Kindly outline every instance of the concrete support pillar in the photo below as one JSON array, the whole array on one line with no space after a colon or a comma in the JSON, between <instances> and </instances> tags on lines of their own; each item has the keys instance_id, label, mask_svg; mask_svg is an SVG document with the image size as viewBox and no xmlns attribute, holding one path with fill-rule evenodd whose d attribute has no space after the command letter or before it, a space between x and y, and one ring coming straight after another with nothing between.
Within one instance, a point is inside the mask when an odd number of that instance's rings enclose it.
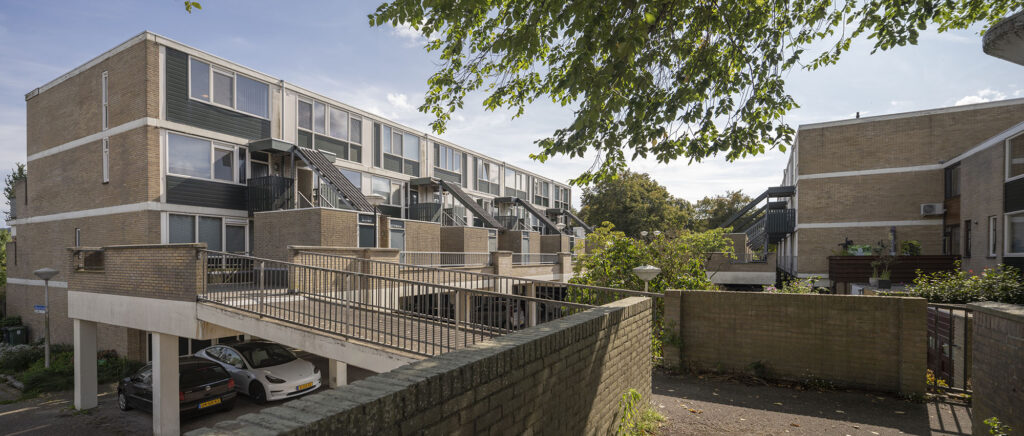
<instances>
[{"instance_id":1,"label":"concrete support pillar","mask_svg":"<svg viewBox=\"0 0 1024 436\"><path fill-rule=\"evenodd\" d=\"M347 369L348 368L345 362L329 359L328 362L329 365L328 384L330 388L335 388L346 385L348 384Z\"/></svg>"},{"instance_id":2,"label":"concrete support pillar","mask_svg":"<svg viewBox=\"0 0 1024 436\"><path fill-rule=\"evenodd\" d=\"M512 251L496 251L491 253L492 258L491 260L495 275L506 276L512 275Z\"/></svg>"},{"instance_id":3,"label":"concrete support pillar","mask_svg":"<svg viewBox=\"0 0 1024 436\"><path fill-rule=\"evenodd\" d=\"M153 433L158 436L169 435L178 435L180 431L179 375L178 340L177 336L153 332L152 337L152 347L153 351L152 362L152 394L153 398L152 411Z\"/></svg>"},{"instance_id":4,"label":"concrete support pillar","mask_svg":"<svg viewBox=\"0 0 1024 436\"><path fill-rule=\"evenodd\" d=\"M81 410L97 407L97 322L73 319L74 351L74 402L76 409Z\"/></svg>"},{"instance_id":5,"label":"concrete support pillar","mask_svg":"<svg viewBox=\"0 0 1024 436\"><path fill-rule=\"evenodd\" d=\"M568 252L559 252L558 255L558 264L560 268L560 273L563 277L563 279L567 279L571 277L573 273L572 255Z\"/></svg>"}]
</instances>

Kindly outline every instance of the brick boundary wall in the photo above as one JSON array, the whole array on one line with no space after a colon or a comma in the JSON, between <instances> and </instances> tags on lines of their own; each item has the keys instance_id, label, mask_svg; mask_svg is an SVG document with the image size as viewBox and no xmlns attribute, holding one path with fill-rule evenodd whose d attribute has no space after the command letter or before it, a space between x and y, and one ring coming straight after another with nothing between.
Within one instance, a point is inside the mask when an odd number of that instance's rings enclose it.
<instances>
[{"instance_id":1,"label":"brick boundary wall","mask_svg":"<svg viewBox=\"0 0 1024 436\"><path fill-rule=\"evenodd\" d=\"M70 271L68 282L68 291L75 291L182 301L196 301L198 290L202 289L204 277L201 273L203 266L198 250L206 248L206 243L199 244L133 245L103 247L104 266L102 270L92 271L75 270L73 249L68 250L68 262L66 271Z\"/></svg>"},{"instance_id":2,"label":"brick boundary wall","mask_svg":"<svg viewBox=\"0 0 1024 436\"><path fill-rule=\"evenodd\" d=\"M615 432L620 418L619 400L630 388L637 389L646 401L651 398L651 362L650 345L652 302L648 298L632 297L578 314L418 362L335 389L322 392L186 434L194 436L213 435L413 434L610 434Z\"/></svg>"},{"instance_id":3,"label":"brick boundary wall","mask_svg":"<svg viewBox=\"0 0 1024 436\"><path fill-rule=\"evenodd\" d=\"M988 428L982 421L994 416L1015 429L1014 434L1024 434L1024 306L991 302L968 304L973 311L972 400L973 411L972 416L974 430Z\"/></svg>"},{"instance_id":4,"label":"brick boundary wall","mask_svg":"<svg viewBox=\"0 0 1024 436\"><path fill-rule=\"evenodd\" d=\"M671 334L665 341L665 363L669 366L682 366L696 370L718 370L737 373L763 372L763 376L774 379L798 381L825 380L838 386L910 394L921 394L925 392L927 322L926 317L926 300L920 298L793 294L773 294L749 292L686 291L670 290L665 295L665 327Z\"/></svg>"}]
</instances>

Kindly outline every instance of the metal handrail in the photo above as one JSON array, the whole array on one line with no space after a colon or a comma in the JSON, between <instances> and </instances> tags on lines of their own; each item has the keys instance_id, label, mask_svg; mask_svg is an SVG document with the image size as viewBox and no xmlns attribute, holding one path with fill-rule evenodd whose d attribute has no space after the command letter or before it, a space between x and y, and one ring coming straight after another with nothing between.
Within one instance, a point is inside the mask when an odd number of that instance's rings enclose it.
<instances>
[{"instance_id":1,"label":"metal handrail","mask_svg":"<svg viewBox=\"0 0 1024 436\"><path fill-rule=\"evenodd\" d=\"M558 264L558 254L554 253L512 253L512 261L513 265L533 265L554 264Z\"/></svg>"},{"instance_id":2,"label":"metal handrail","mask_svg":"<svg viewBox=\"0 0 1024 436\"><path fill-rule=\"evenodd\" d=\"M381 275L395 275L402 274L414 277L419 280L436 279L454 283L465 283L476 286L472 289L496 288L495 292L505 292L519 286L534 285L538 287L570 287L577 290L591 291L595 293L656 298L662 298L663 294L626 289L612 288L553 281L506 276L486 273L456 270L436 267L411 265L395 262L365 259L339 255L304 251L299 251L297 255L310 257L312 261L339 267L346 263L349 268L356 268L360 271L368 271L372 274Z\"/></svg>"},{"instance_id":3,"label":"metal handrail","mask_svg":"<svg viewBox=\"0 0 1024 436\"><path fill-rule=\"evenodd\" d=\"M400 253L400 263L422 266L449 267L463 267L476 266L485 267L491 265L491 253L487 252L432 252L404 251Z\"/></svg>"},{"instance_id":4,"label":"metal handrail","mask_svg":"<svg viewBox=\"0 0 1024 436\"><path fill-rule=\"evenodd\" d=\"M321 331L425 356L430 356L465 347L474 343L589 309L595 306L577 302L557 301L529 295L515 295L401 278L380 276L359 271L321 267L201 249L203 278L198 300Z\"/></svg>"}]
</instances>

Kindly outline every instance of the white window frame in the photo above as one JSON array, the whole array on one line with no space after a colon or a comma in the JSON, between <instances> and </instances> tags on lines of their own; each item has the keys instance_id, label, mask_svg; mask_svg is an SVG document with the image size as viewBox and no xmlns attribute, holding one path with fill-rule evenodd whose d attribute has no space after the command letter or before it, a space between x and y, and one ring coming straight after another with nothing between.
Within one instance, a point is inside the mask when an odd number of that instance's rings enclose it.
<instances>
[{"instance_id":1,"label":"white window frame","mask_svg":"<svg viewBox=\"0 0 1024 436\"><path fill-rule=\"evenodd\" d=\"M109 165L109 138L103 138L102 143L102 148L101 152L102 156L102 183L106 184L110 182Z\"/></svg>"},{"instance_id":2,"label":"white window frame","mask_svg":"<svg viewBox=\"0 0 1024 436\"><path fill-rule=\"evenodd\" d=\"M1004 232L1003 243L1003 257L1024 257L1024 252L1012 252L1012 245L1011 218L1020 215L1024 215L1024 211L1018 211L1016 212L1003 214L1004 219L1003 228Z\"/></svg>"},{"instance_id":3,"label":"white window frame","mask_svg":"<svg viewBox=\"0 0 1024 436\"><path fill-rule=\"evenodd\" d=\"M241 74L237 73L232 70L198 58L196 58L190 55L188 61L188 95L190 100L222 108L264 120L270 120L272 100L271 89L270 84L262 80L257 79L247 75L241 75L249 79L267 85L268 94L267 115L266 117L237 109L237 86L238 78ZM209 66L209 74L208 81L210 93L210 100L208 101L196 98L192 96L191 83L193 76L191 68L193 59ZM228 106L214 102L214 90L213 75L215 72L232 77L232 106Z\"/></svg>"},{"instance_id":4,"label":"white window frame","mask_svg":"<svg viewBox=\"0 0 1024 436\"><path fill-rule=\"evenodd\" d=\"M107 130L109 122L108 105L108 72L103 70L102 75L101 83L102 101L102 111L101 115L102 121L102 130Z\"/></svg>"},{"instance_id":5,"label":"white window frame","mask_svg":"<svg viewBox=\"0 0 1024 436\"><path fill-rule=\"evenodd\" d=\"M166 175L170 176L238 185L246 185L248 180L239 180L240 176L239 153L247 153L247 147L245 146L218 141L213 140L199 136L186 134L178 132L164 131L165 136L164 140L166 145L164 153L164 166ZM209 151L210 169L210 173L208 178L179 174L172 172L170 168L170 148L169 135L176 135L195 138L206 141L210 143ZM214 149L218 148L228 150L232 150L233 162L233 180L229 181L218 179L214 177ZM251 156L246 155L245 172L247 178L251 176Z\"/></svg>"},{"instance_id":6,"label":"white window frame","mask_svg":"<svg viewBox=\"0 0 1024 436\"><path fill-rule=\"evenodd\" d=\"M998 220L996 215L988 216L988 230L987 251L988 257L993 258L998 256L997 249L997 229L998 231L997 222Z\"/></svg>"}]
</instances>

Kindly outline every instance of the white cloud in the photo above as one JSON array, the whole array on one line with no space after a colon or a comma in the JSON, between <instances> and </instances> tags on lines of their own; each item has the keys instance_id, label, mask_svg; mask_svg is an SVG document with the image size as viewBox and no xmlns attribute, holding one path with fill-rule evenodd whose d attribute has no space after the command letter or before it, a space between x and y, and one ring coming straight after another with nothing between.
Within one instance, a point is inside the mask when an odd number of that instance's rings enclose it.
<instances>
[{"instance_id":1,"label":"white cloud","mask_svg":"<svg viewBox=\"0 0 1024 436\"><path fill-rule=\"evenodd\" d=\"M978 91L976 94L966 96L956 101L955 105L957 106L995 101L1006 99L1006 95L1001 92L987 88Z\"/></svg>"},{"instance_id":2,"label":"white cloud","mask_svg":"<svg viewBox=\"0 0 1024 436\"><path fill-rule=\"evenodd\" d=\"M424 43L426 39L419 30L415 29L410 25L405 22L394 27L392 31L393 34L407 40L411 45L418 45Z\"/></svg>"},{"instance_id":3,"label":"white cloud","mask_svg":"<svg viewBox=\"0 0 1024 436\"><path fill-rule=\"evenodd\" d=\"M412 111L416 109L409 103L407 94L401 93L388 93L386 97L388 102L394 107L402 111Z\"/></svg>"}]
</instances>

